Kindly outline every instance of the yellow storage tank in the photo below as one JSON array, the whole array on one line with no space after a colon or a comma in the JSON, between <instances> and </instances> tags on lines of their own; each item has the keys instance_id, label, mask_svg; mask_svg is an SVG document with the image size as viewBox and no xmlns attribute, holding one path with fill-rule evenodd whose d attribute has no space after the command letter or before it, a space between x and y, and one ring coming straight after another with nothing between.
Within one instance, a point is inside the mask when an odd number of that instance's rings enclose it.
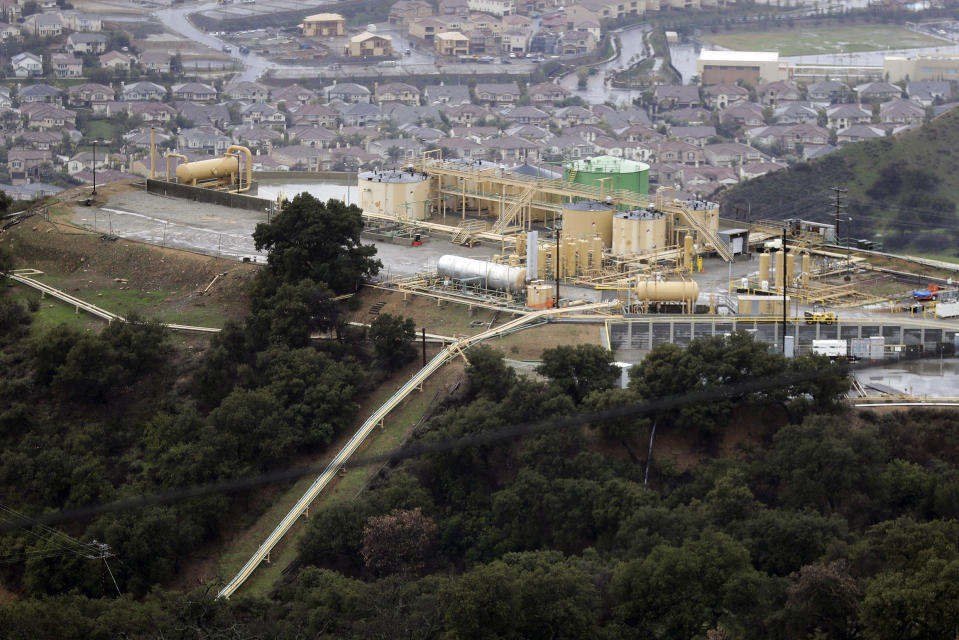
<instances>
[{"instance_id":1,"label":"yellow storage tank","mask_svg":"<svg viewBox=\"0 0 959 640\"><path fill-rule=\"evenodd\" d=\"M791 286L793 282L795 275L794 273L795 269L795 256L792 252L786 255L786 269L785 273L787 286Z\"/></svg>"},{"instance_id":2,"label":"yellow storage tank","mask_svg":"<svg viewBox=\"0 0 959 640\"><path fill-rule=\"evenodd\" d=\"M591 239L584 238L579 240L577 244L577 259L578 271L580 274L584 274L590 270L590 255Z\"/></svg>"},{"instance_id":3,"label":"yellow storage tank","mask_svg":"<svg viewBox=\"0 0 959 640\"><path fill-rule=\"evenodd\" d=\"M667 219L663 213L641 209L615 213L612 222L612 253L619 256L637 253L645 253L653 251L654 247L660 250L666 246L667 238Z\"/></svg>"},{"instance_id":4,"label":"yellow storage tank","mask_svg":"<svg viewBox=\"0 0 959 640\"><path fill-rule=\"evenodd\" d=\"M801 281L803 287L807 287L809 283L811 268L811 259L809 253L803 253L802 258L802 268Z\"/></svg>"},{"instance_id":5,"label":"yellow storage tank","mask_svg":"<svg viewBox=\"0 0 959 640\"><path fill-rule=\"evenodd\" d=\"M782 289L784 280L783 253L781 250L774 251L775 275L775 283L776 289Z\"/></svg>"},{"instance_id":6,"label":"yellow storage tank","mask_svg":"<svg viewBox=\"0 0 959 640\"><path fill-rule=\"evenodd\" d=\"M429 176L410 170L384 170L365 172L358 174L359 205L364 212L386 214L402 219L424 220L431 215L429 196L430 192Z\"/></svg>"},{"instance_id":7,"label":"yellow storage tank","mask_svg":"<svg viewBox=\"0 0 959 640\"><path fill-rule=\"evenodd\" d=\"M526 306L530 308L539 309L551 308L554 304L553 297L554 286L543 282L528 283L527 290L527 297Z\"/></svg>"},{"instance_id":8,"label":"yellow storage tank","mask_svg":"<svg viewBox=\"0 0 959 640\"><path fill-rule=\"evenodd\" d=\"M585 238L597 235L603 240L605 246L609 248L612 244L612 224L614 208L610 205L595 201L582 201L564 204L562 211L562 234L564 238Z\"/></svg>"},{"instance_id":9,"label":"yellow storage tank","mask_svg":"<svg viewBox=\"0 0 959 640\"><path fill-rule=\"evenodd\" d=\"M656 302L685 302L691 306L695 303L699 293L699 285L693 281L670 281L638 280L634 288L634 293L637 300Z\"/></svg>"},{"instance_id":10,"label":"yellow storage tank","mask_svg":"<svg viewBox=\"0 0 959 640\"><path fill-rule=\"evenodd\" d=\"M761 287L763 282L768 282L770 278L770 255L767 251L759 255L759 286Z\"/></svg>"},{"instance_id":11,"label":"yellow storage tank","mask_svg":"<svg viewBox=\"0 0 959 640\"><path fill-rule=\"evenodd\" d=\"M550 273L549 268L549 256L554 253L550 244L540 244L537 250L537 258L538 272L537 276L540 278L545 278Z\"/></svg>"},{"instance_id":12,"label":"yellow storage tank","mask_svg":"<svg viewBox=\"0 0 959 640\"><path fill-rule=\"evenodd\" d=\"M594 236L591 240L591 267L597 270L601 270L603 266L603 250L602 239L598 236Z\"/></svg>"}]
</instances>

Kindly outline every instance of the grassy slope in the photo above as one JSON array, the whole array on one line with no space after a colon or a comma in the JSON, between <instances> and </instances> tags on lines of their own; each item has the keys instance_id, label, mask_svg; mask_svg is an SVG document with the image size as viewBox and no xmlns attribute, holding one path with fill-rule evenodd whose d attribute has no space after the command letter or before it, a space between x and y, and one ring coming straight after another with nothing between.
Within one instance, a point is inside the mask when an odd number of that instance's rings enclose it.
<instances>
[{"instance_id":1,"label":"grassy slope","mask_svg":"<svg viewBox=\"0 0 959 640\"><path fill-rule=\"evenodd\" d=\"M854 236L865 236L878 232L903 229L900 210L885 207L886 203L873 200L866 193L876 182L882 169L895 166L927 172L940 179L932 194L959 202L959 111L952 111L923 126L890 138L853 144L823 158L795 165L786 170L740 184L724 193L721 199L724 216L735 217L737 208L743 213L750 209L753 219L799 217L812 220L832 221L833 185L848 189L848 200L866 204L852 208Z\"/></svg>"}]
</instances>

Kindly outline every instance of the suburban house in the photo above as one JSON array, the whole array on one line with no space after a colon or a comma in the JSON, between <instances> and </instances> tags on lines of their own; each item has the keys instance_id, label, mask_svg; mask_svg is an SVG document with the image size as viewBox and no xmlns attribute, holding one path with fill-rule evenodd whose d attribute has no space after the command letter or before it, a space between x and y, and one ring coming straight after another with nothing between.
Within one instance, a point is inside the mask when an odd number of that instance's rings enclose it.
<instances>
[{"instance_id":1,"label":"suburban house","mask_svg":"<svg viewBox=\"0 0 959 640\"><path fill-rule=\"evenodd\" d=\"M345 29L345 20L343 16L337 13L321 13L305 17L299 27L301 35L308 37L321 37L340 36L344 35Z\"/></svg>"},{"instance_id":2,"label":"suburban house","mask_svg":"<svg viewBox=\"0 0 959 640\"><path fill-rule=\"evenodd\" d=\"M570 96L570 92L562 86L548 82L532 85L526 90L532 104L536 105L547 104L555 104L564 100Z\"/></svg>"},{"instance_id":3,"label":"suburban house","mask_svg":"<svg viewBox=\"0 0 959 640\"><path fill-rule=\"evenodd\" d=\"M179 100L185 100L195 102L208 102L216 100L217 92L215 88L209 85L197 82L191 82L172 86L172 90L174 99Z\"/></svg>"},{"instance_id":4,"label":"suburban house","mask_svg":"<svg viewBox=\"0 0 959 640\"><path fill-rule=\"evenodd\" d=\"M854 90L857 94L860 102L883 101L902 97L902 91L899 86L886 82L869 82L854 87Z\"/></svg>"},{"instance_id":5,"label":"suburban house","mask_svg":"<svg viewBox=\"0 0 959 640\"><path fill-rule=\"evenodd\" d=\"M797 100L801 99L802 95L800 90L795 84L785 81L774 81L757 86L756 91L759 102L764 105L771 105L775 106L784 101Z\"/></svg>"},{"instance_id":6,"label":"suburban house","mask_svg":"<svg viewBox=\"0 0 959 640\"><path fill-rule=\"evenodd\" d=\"M241 81L226 88L227 97L236 100L251 102L265 102L269 100L270 92L269 88L256 82L245 81Z\"/></svg>"},{"instance_id":7,"label":"suburban house","mask_svg":"<svg viewBox=\"0 0 959 640\"><path fill-rule=\"evenodd\" d=\"M272 91L273 101L278 104L284 103L289 107L299 104L305 104L317 98L316 92L296 84L294 84L283 88L279 88Z\"/></svg>"},{"instance_id":8,"label":"suburban house","mask_svg":"<svg viewBox=\"0 0 959 640\"><path fill-rule=\"evenodd\" d=\"M326 105L314 104L305 104L290 109L292 120L294 126L331 127L335 126L339 117L339 113Z\"/></svg>"},{"instance_id":9,"label":"suburban house","mask_svg":"<svg viewBox=\"0 0 959 640\"><path fill-rule=\"evenodd\" d=\"M25 20L21 28L21 32L31 34L36 37L55 37L60 36L63 32L64 27L62 21L56 14L39 13L28 16Z\"/></svg>"},{"instance_id":10,"label":"suburban house","mask_svg":"<svg viewBox=\"0 0 959 640\"><path fill-rule=\"evenodd\" d=\"M139 63L147 73L170 73L171 69L171 56L163 52L145 52L140 55Z\"/></svg>"},{"instance_id":11,"label":"suburban house","mask_svg":"<svg viewBox=\"0 0 959 640\"><path fill-rule=\"evenodd\" d=\"M116 71L129 71L134 61L133 57L124 53L116 51L110 51L98 57L101 67L112 69Z\"/></svg>"},{"instance_id":12,"label":"suburban house","mask_svg":"<svg viewBox=\"0 0 959 640\"><path fill-rule=\"evenodd\" d=\"M167 97L167 92L166 88L158 84L146 81L129 84L121 84L121 96L124 101L138 101L163 100Z\"/></svg>"},{"instance_id":13,"label":"suburban house","mask_svg":"<svg viewBox=\"0 0 959 640\"><path fill-rule=\"evenodd\" d=\"M391 82L375 86L374 94L377 103L381 104L385 102L399 102L410 105L418 105L420 96L419 91L415 86L400 82Z\"/></svg>"},{"instance_id":14,"label":"suburban house","mask_svg":"<svg viewBox=\"0 0 959 640\"><path fill-rule=\"evenodd\" d=\"M344 102L353 103L369 103L371 98L371 93L369 89L364 86L354 83L338 83L324 88L328 101L340 100Z\"/></svg>"},{"instance_id":15,"label":"suburban house","mask_svg":"<svg viewBox=\"0 0 959 640\"><path fill-rule=\"evenodd\" d=\"M712 109L724 109L731 105L741 102L745 102L749 100L749 90L734 84L716 84L703 87L703 92L706 106Z\"/></svg>"},{"instance_id":16,"label":"suburban house","mask_svg":"<svg viewBox=\"0 0 959 640\"><path fill-rule=\"evenodd\" d=\"M50 58L52 73L59 78L66 78L81 77L83 74L82 59L78 58L71 54L54 53Z\"/></svg>"},{"instance_id":17,"label":"suburban house","mask_svg":"<svg viewBox=\"0 0 959 640\"><path fill-rule=\"evenodd\" d=\"M353 57L387 57L392 55L392 37L388 35L378 35L365 31L350 38L346 51L346 55Z\"/></svg>"},{"instance_id":18,"label":"suburban house","mask_svg":"<svg viewBox=\"0 0 959 640\"><path fill-rule=\"evenodd\" d=\"M64 129L67 125L74 126L76 119L76 112L65 109L55 105L42 103L32 103L21 108L21 112L27 115L29 126L44 129Z\"/></svg>"},{"instance_id":19,"label":"suburban house","mask_svg":"<svg viewBox=\"0 0 959 640\"><path fill-rule=\"evenodd\" d=\"M11 58L11 64L15 76L20 77L38 77L43 75L43 69L42 56L27 52L23 52L16 55Z\"/></svg>"},{"instance_id":20,"label":"suburban house","mask_svg":"<svg viewBox=\"0 0 959 640\"><path fill-rule=\"evenodd\" d=\"M509 83L478 83L475 88L476 101L491 104L511 104L516 102L520 98L521 93L515 81Z\"/></svg>"},{"instance_id":21,"label":"suburban house","mask_svg":"<svg viewBox=\"0 0 959 640\"><path fill-rule=\"evenodd\" d=\"M434 38L433 43L435 52L440 55L453 56L467 55L470 51L469 47L471 39L462 33L454 31L437 33Z\"/></svg>"},{"instance_id":22,"label":"suburban house","mask_svg":"<svg viewBox=\"0 0 959 640\"><path fill-rule=\"evenodd\" d=\"M107 103L115 100L115 92L111 87L96 83L86 83L79 85L74 85L68 89L69 103L72 106L80 106L90 108L96 113L100 113L105 112Z\"/></svg>"},{"instance_id":23,"label":"suburban house","mask_svg":"<svg viewBox=\"0 0 959 640\"><path fill-rule=\"evenodd\" d=\"M469 88L465 85L427 85L424 89L423 93L426 104L444 104L453 106L467 104L471 103Z\"/></svg>"},{"instance_id":24,"label":"suburban house","mask_svg":"<svg viewBox=\"0 0 959 640\"><path fill-rule=\"evenodd\" d=\"M66 47L67 52L82 54L90 53L98 55L105 52L109 40L106 35L98 33L82 33L71 33L68 37Z\"/></svg>"},{"instance_id":25,"label":"suburban house","mask_svg":"<svg viewBox=\"0 0 959 640\"><path fill-rule=\"evenodd\" d=\"M61 101L61 90L48 84L42 83L38 83L21 87L18 93L18 98L21 104L40 103L59 104Z\"/></svg>"},{"instance_id":26,"label":"suburban house","mask_svg":"<svg viewBox=\"0 0 959 640\"><path fill-rule=\"evenodd\" d=\"M762 160L762 156L761 152L754 148L744 144L738 143L719 143L706 146L703 150L706 161L710 164L716 166L733 166Z\"/></svg>"},{"instance_id":27,"label":"suburban house","mask_svg":"<svg viewBox=\"0 0 959 640\"><path fill-rule=\"evenodd\" d=\"M8 166L11 179L14 184L22 184L28 181L31 177L35 178L39 176L38 170L41 165L51 161L52 155L49 150L21 149L13 149L8 152Z\"/></svg>"}]
</instances>

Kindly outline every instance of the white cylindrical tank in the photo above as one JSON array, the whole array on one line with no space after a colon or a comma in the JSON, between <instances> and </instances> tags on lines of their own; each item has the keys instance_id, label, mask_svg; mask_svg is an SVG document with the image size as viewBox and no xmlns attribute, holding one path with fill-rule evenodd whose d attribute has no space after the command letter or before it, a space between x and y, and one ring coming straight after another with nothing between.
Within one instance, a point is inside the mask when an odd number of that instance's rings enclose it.
<instances>
[{"instance_id":1,"label":"white cylindrical tank","mask_svg":"<svg viewBox=\"0 0 959 640\"><path fill-rule=\"evenodd\" d=\"M526 267L516 267L452 255L443 255L437 263L438 276L461 280L475 278L481 278L480 284L485 288L505 290L512 292L522 291L525 287L526 275Z\"/></svg>"},{"instance_id":2,"label":"white cylindrical tank","mask_svg":"<svg viewBox=\"0 0 959 640\"><path fill-rule=\"evenodd\" d=\"M429 187L429 176L409 170L383 170L365 172L358 174L359 205L364 212L394 215L399 218L421 220L430 216Z\"/></svg>"}]
</instances>

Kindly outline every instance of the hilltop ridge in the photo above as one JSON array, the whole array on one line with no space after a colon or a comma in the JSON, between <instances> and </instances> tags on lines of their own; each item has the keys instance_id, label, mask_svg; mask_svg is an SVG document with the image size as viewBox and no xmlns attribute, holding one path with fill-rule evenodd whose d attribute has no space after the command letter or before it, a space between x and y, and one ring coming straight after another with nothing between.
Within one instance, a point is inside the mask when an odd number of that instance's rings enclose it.
<instances>
[{"instance_id":1,"label":"hilltop ridge","mask_svg":"<svg viewBox=\"0 0 959 640\"><path fill-rule=\"evenodd\" d=\"M785 170L742 183L722 193L721 200L723 216L744 219L749 211L752 219L768 218L781 219L793 217L830 222L834 221L834 186L848 190L841 200L849 206L840 218L852 217L851 237L881 239L889 250L910 246L936 253L950 253L955 245L956 202L959 198L959 113L950 111L922 126L885 138L851 144L825 157L794 165ZM845 223L840 219L840 237L846 236Z\"/></svg>"}]
</instances>

